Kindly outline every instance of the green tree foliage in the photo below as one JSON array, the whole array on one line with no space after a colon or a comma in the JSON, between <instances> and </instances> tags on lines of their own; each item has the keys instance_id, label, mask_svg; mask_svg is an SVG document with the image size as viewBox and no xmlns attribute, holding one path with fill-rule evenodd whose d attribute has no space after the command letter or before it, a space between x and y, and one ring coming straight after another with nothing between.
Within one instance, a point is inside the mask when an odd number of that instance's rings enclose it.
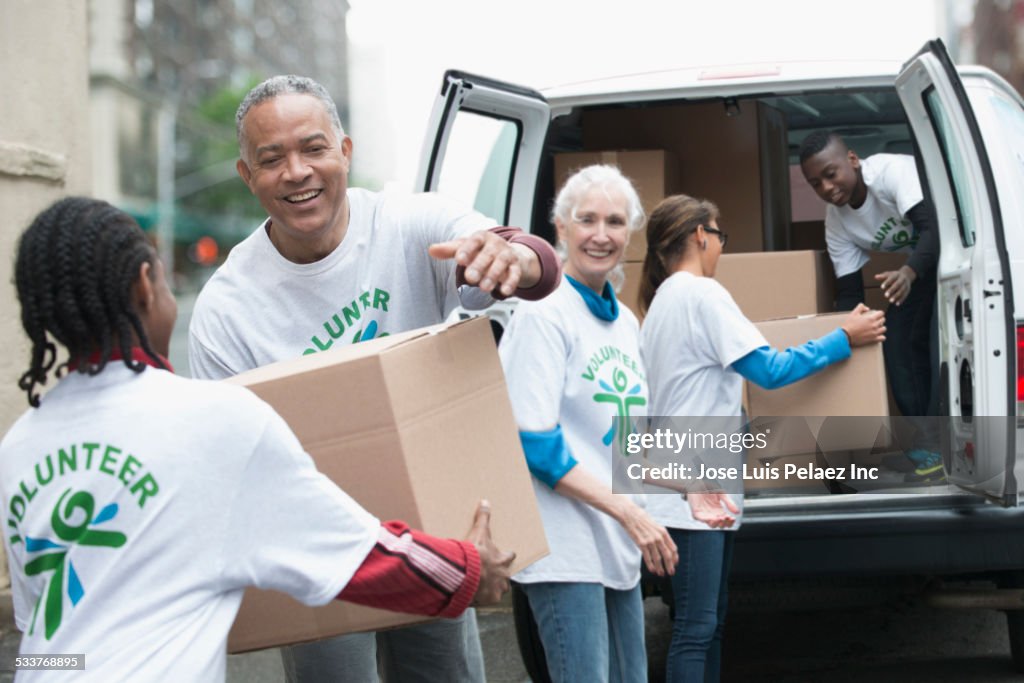
<instances>
[{"instance_id":1,"label":"green tree foliage","mask_svg":"<svg viewBox=\"0 0 1024 683\"><path fill-rule=\"evenodd\" d=\"M176 191L178 195L175 226L178 243L191 242L204 235L214 236L224 252L251 232L254 223L264 217L264 212L233 169L238 156L234 120L235 112L240 101L261 79L253 76L245 84L223 87L200 101L194 108L182 111L178 119L177 174Z\"/></svg>"}]
</instances>

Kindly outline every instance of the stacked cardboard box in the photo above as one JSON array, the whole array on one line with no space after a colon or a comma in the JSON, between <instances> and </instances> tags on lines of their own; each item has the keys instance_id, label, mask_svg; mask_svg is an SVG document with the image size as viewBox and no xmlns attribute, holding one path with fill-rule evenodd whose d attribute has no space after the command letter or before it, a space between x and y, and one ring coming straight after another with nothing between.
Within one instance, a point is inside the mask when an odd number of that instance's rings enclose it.
<instances>
[{"instance_id":1,"label":"stacked cardboard box","mask_svg":"<svg viewBox=\"0 0 1024 683\"><path fill-rule=\"evenodd\" d=\"M827 256L824 252L806 250L756 253L724 254L720 257L715 277L730 293L745 315L752 321L759 321L833 311L834 284Z\"/></svg>"},{"instance_id":2,"label":"stacked cardboard box","mask_svg":"<svg viewBox=\"0 0 1024 683\"><path fill-rule=\"evenodd\" d=\"M259 368L228 380L248 387L281 413L321 471L381 520L398 519L437 536L463 538L469 531L478 500L487 498L492 506L491 531L498 547L516 551L515 572L548 554L546 540L489 324L484 317L463 322L393 335ZM322 608L308 608L281 593L248 589L227 644L231 653L313 640L345 633L392 627L425 620L421 617L378 610L336 601Z\"/></svg>"},{"instance_id":3,"label":"stacked cardboard box","mask_svg":"<svg viewBox=\"0 0 1024 683\"><path fill-rule=\"evenodd\" d=\"M720 257L715 278L728 290L743 312L750 320L757 321L801 315L829 312L833 310L834 282L826 253L820 251L787 251L758 253L724 254ZM626 281L619 298L640 315L635 305L643 264L627 263L625 267Z\"/></svg>"},{"instance_id":4,"label":"stacked cardboard box","mask_svg":"<svg viewBox=\"0 0 1024 683\"><path fill-rule=\"evenodd\" d=\"M681 190L691 196L708 199L716 203L722 211L724 228L730 233L730 252L735 253L782 249L787 246L784 237L791 221L789 201L778 201L790 196L789 156L785 113L764 103L746 100L730 116L725 112L720 101L645 107L614 107L585 109L582 114L583 146L587 150L661 148L672 154L679 164Z\"/></svg>"}]
</instances>

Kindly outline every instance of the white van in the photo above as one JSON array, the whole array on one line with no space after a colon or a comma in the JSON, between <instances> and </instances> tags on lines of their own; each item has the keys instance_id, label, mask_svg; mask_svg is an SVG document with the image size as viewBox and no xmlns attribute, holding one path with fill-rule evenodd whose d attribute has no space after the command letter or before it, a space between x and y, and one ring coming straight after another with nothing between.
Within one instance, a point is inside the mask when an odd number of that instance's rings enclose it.
<instances>
[{"instance_id":1,"label":"white van","mask_svg":"<svg viewBox=\"0 0 1024 683\"><path fill-rule=\"evenodd\" d=\"M1017 508L1024 479L1021 407L1024 403L1024 309L1014 305L1024 299L1024 99L1000 77L984 68L955 68L942 43L931 42L906 64L782 63L758 66L652 72L562 86L542 92L450 70L444 77L424 147L419 187L464 197L492 217L552 238L548 215L555 188L554 158L559 153L591 150L670 149L680 158L684 192L716 201L732 234L736 226L746 226L749 250L823 249L823 214L808 217L800 196L808 194L795 153L801 140L813 130L835 129L862 158L878 152L915 153L936 212L941 242L938 287L941 404L961 436L943 455L950 486L933 495L885 496L866 494L755 497L749 500L734 559L733 582L844 576L987 577L997 582L985 604L1009 610L1024 584L1024 512ZM1024 672L1024 611L1007 611L1010 636L1016 666ZM1000 428L975 429L980 416L998 416ZM528 661L530 646L520 642Z\"/></svg>"}]
</instances>

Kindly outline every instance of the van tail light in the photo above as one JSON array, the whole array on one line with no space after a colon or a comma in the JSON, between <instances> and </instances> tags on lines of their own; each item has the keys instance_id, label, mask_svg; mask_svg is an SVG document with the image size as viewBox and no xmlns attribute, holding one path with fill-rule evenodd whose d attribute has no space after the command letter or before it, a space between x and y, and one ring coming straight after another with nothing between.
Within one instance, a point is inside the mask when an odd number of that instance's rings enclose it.
<instances>
[{"instance_id":1,"label":"van tail light","mask_svg":"<svg viewBox=\"0 0 1024 683\"><path fill-rule=\"evenodd\" d=\"M1017 352L1016 356L1017 364L1016 378L1017 384L1017 389L1018 415L1022 415L1022 405L1024 405L1024 324L1018 324L1016 328L1016 340Z\"/></svg>"}]
</instances>

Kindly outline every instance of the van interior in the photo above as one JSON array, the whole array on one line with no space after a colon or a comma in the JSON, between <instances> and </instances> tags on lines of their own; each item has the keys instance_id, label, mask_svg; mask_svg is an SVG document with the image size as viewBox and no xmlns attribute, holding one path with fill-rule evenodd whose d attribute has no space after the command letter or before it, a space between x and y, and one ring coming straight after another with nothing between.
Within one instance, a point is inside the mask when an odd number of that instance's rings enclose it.
<instances>
[{"instance_id":1,"label":"van interior","mask_svg":"<svg viewBox=\"0 0 1024 683\"><path fill-rule=\"evenodd\" d=\"M568 171L559 159L574 153L661 150L667 158L663 190L666 195L680 192L714 201L721 208L721 225L729 234L727 254L818 250L825 270L820 276L830 288L835 280L825 249L824 226L825 206L803 179L797 154L803 138L816 130L836 131L861 158L880 153L914 154L914 145L908 122L894 88L885 88L672 101L577 107L551 121L538 179L532 231L550 239L554 237L549 215L555 191ZM891 441L839 455L844 464L879 468L879 482L852 484L820 481L772 483L747 487L747 493L768 502L783 503L795 494L805 501L839 503L835 495L883 490L901 494L959 495L959 489L942 483L923 487L902 482L911 465L900 449L910 438L908 434L894 434ZM873 275L899 267L906 259L902 254L879 254L864 269L866 304L883 310L887 304ZM639 272L639 263L627 264L627 278ZM889 391L889 415L898 415ZM873 505L891 496L871 496ZM634 296L627 285L620 298ZM831 299L818 313L831 311ZM865 496L850 496L864 505Z\"/></svg>"}]
</instances>

